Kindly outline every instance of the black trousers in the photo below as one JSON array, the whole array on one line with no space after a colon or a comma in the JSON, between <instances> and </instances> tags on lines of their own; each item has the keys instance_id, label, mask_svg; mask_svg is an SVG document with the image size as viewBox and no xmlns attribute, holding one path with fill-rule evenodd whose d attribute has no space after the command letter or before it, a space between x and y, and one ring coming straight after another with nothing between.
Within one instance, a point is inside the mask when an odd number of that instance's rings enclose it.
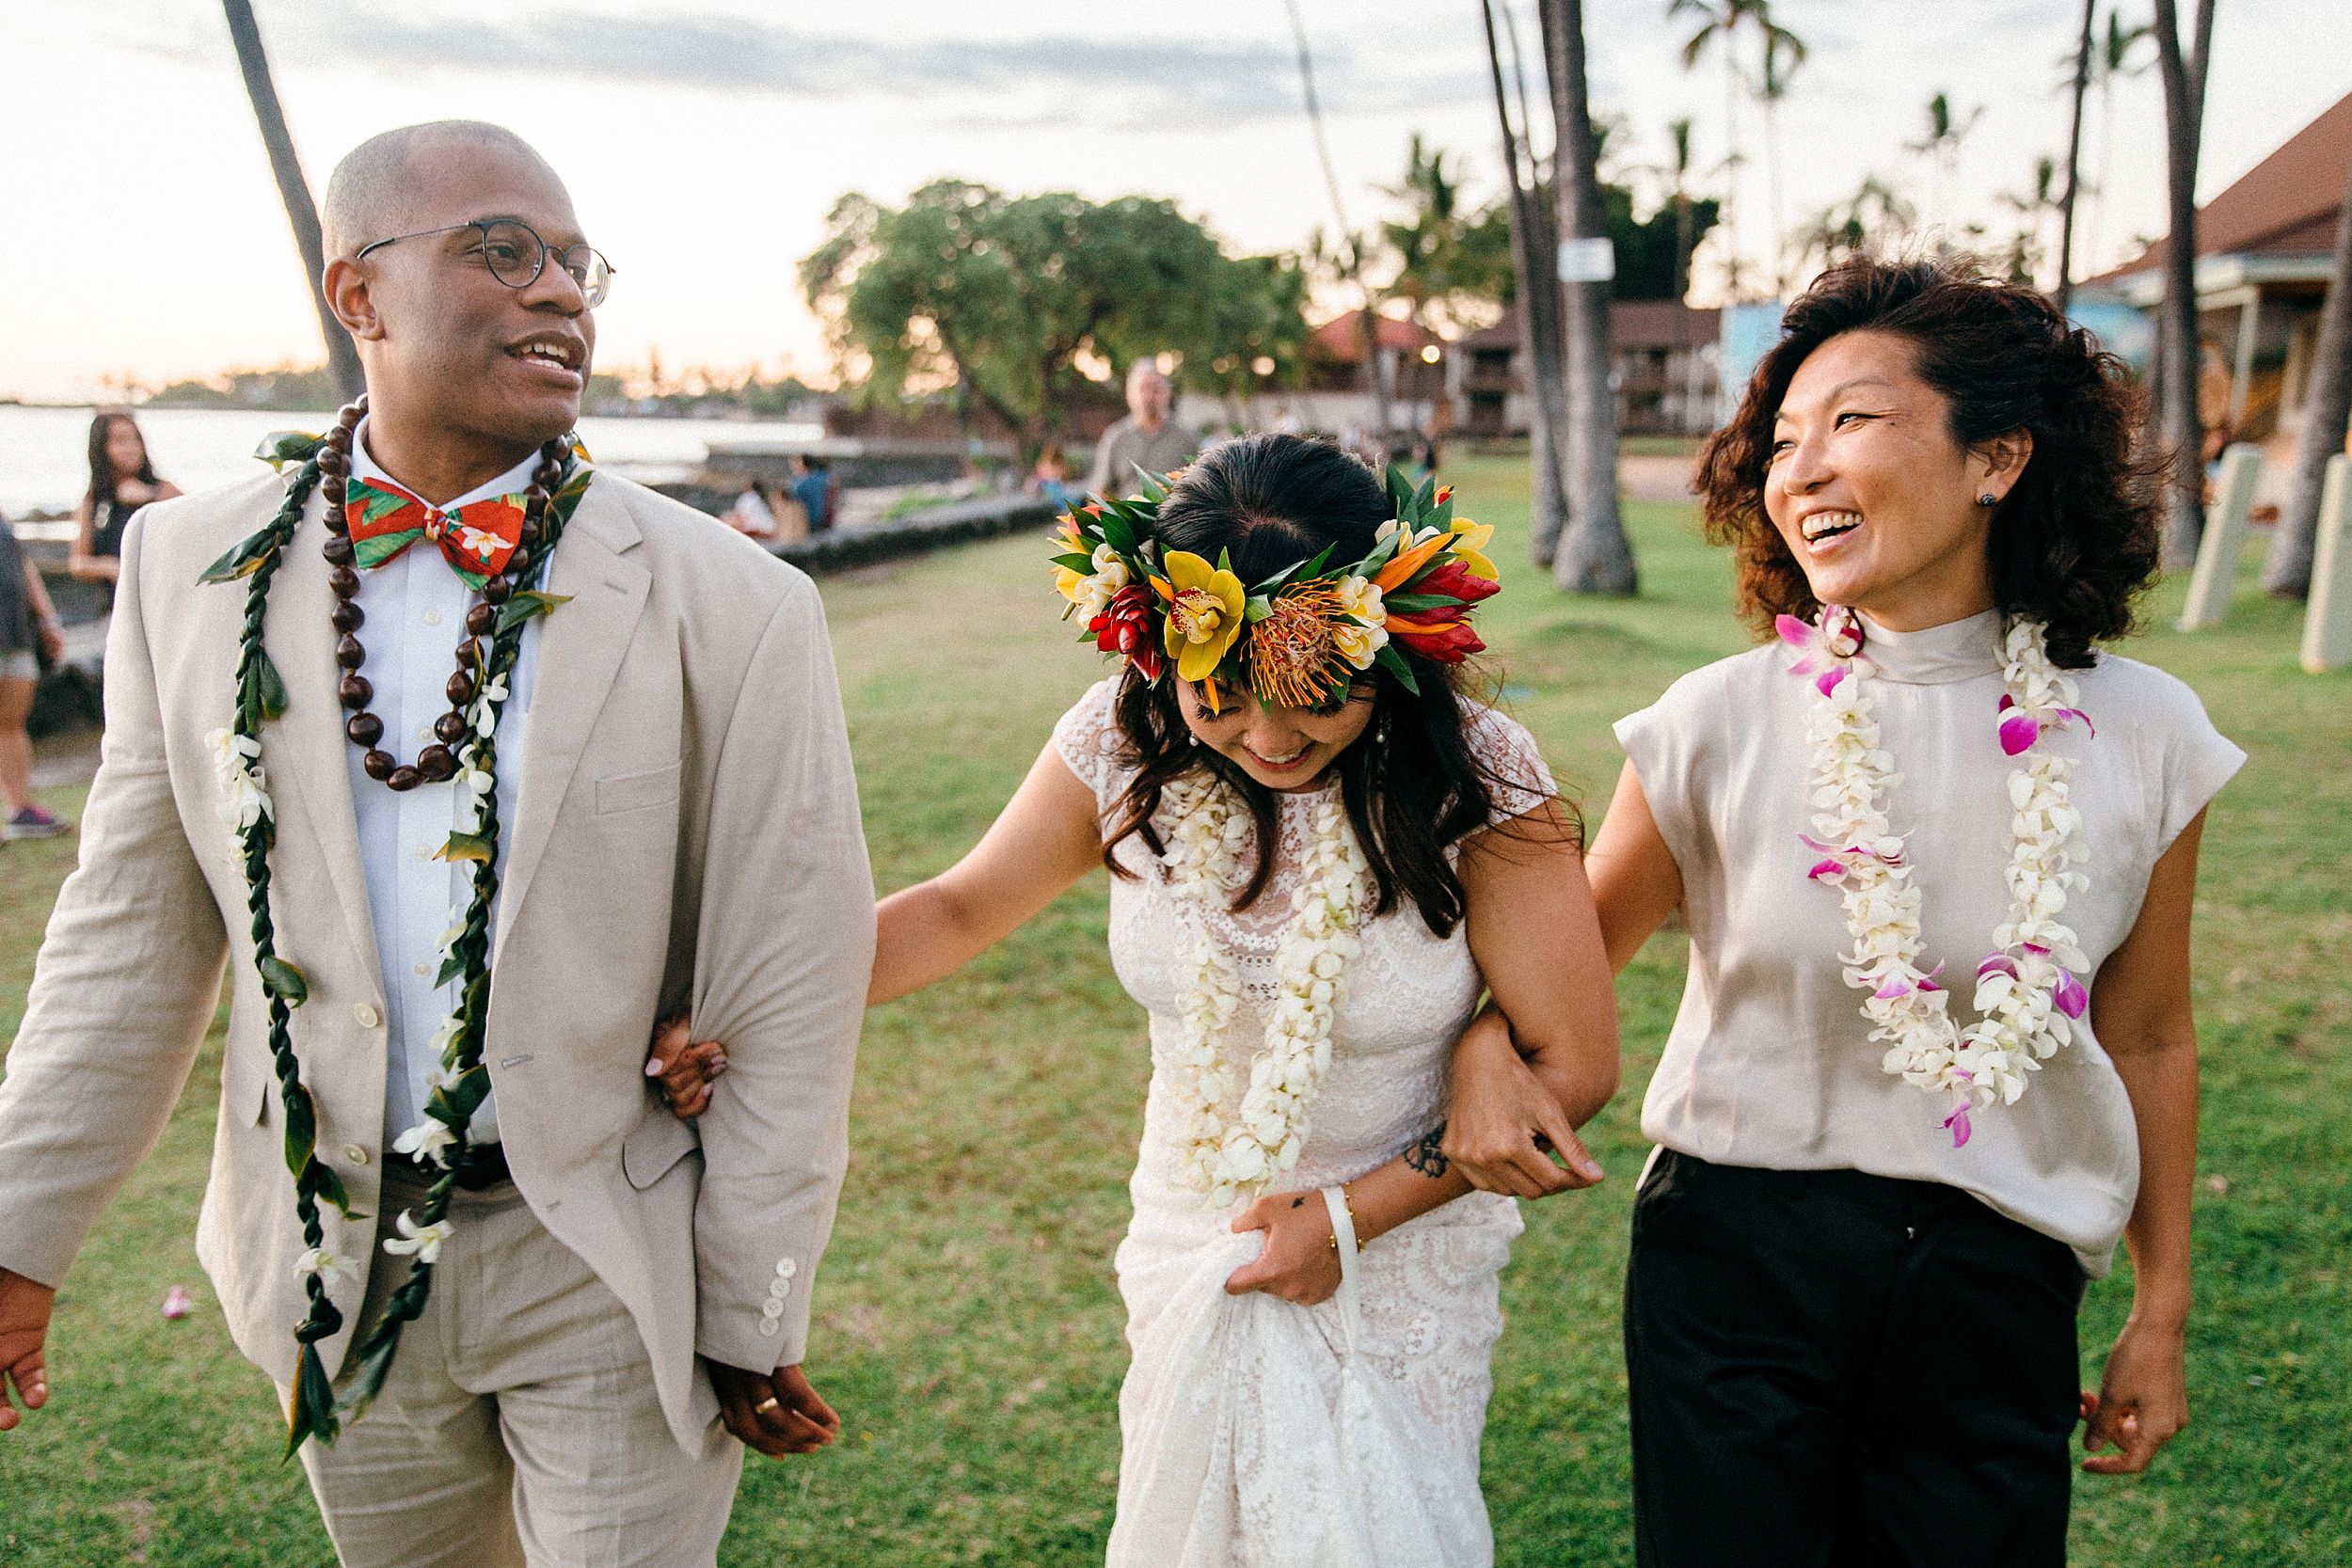
<instances>
[{"instance_id":1,"label":"black trousers","mask_svg":"<svg viewBox=\"0 0 2352 1568\"><path fill-rule=\"evenodd\" d=\"M2071 1250L1946 1185L1837 1171L1780 1171L1724 1165L1663 1149L1636 1197L1625 1303L1638 1563L1649 1568L2050 1568L2064 1564L2079 1385L2074 1321L2086 1279Z\"/></svg>"}]
</instances>

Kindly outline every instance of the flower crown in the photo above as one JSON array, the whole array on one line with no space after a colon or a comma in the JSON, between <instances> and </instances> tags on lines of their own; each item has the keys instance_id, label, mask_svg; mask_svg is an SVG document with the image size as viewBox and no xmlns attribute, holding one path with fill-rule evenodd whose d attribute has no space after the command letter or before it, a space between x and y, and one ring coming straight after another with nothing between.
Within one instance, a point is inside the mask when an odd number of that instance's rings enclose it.
<instances>
[{"instance_id":1,"label":"flower crown","mask_svg":"<svg viewBox=\"0 0 2352 1568\"><path fill-rule=\"evenodd\" d=\"M1179 680L1206 682L1210 711L1218 711L1219 689L1249 689L1267 705L1313 708L1338 702L1358 676L1377 666L1418 695L1418 684L1400 645L1438 663L1454 664L1486 646L1468 624L1474 606L1499 590L1499 573L1484 551L1494 529L1454 516L1450 490L1426 480L1418 489L1393 466L1385 478L1397 516L1380 527L1373 552L1355 563L1330 568L1331 548L1245 589L1223 551L1216 564L1192 552L1163 549L1154 535L1160 509L1180 471L1144 478L1143 493L1120 500L1100 496L1065 515L1055 537L1057 586L1101 651L1120 656L1148 682L1157 682L1172 662Z\"/></svg>"}]
</instances>

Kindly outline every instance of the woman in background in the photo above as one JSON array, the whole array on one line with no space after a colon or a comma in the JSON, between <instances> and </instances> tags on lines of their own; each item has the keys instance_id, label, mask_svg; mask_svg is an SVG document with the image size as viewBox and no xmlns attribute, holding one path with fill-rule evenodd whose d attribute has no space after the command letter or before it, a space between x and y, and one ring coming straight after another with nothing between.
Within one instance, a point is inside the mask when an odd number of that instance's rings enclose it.
<instances>
[{"instance_id":1,"label":"woman in background","mask_svg":"<svg viewBox=\"0 0 2352 1568\"><path fill-rule=\"evenodd\" d=\"M63 648L57 617L36 565L23 552L12 527L0 517L0 793L10 814L5 825L5 840L51 837L68 831L71 824L41 808L33 798L30 775L31 751L26 726L41 665L55 662Z\"/></svg>"},{"instance_id":2,"label":"woman in background","mask_svg":"<svg viewBox=\"0 0 2352 1568\"><path fill-rule=\"evenodd\" d=\"M146 504L182 495L181 489L156 475L143 436L132 414L121 410L100 410L92 419L87 446L91 483L76 511L77 533L68 570L77 579L113 584L117 580L123 531L134 514Z\"/></svg>"}]
</instances>

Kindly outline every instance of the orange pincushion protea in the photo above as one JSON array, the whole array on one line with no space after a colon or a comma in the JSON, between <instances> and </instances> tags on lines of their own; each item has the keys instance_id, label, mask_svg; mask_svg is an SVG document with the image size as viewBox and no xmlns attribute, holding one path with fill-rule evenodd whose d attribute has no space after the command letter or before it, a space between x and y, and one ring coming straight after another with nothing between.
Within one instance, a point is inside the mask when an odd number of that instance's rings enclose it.
<instances>
[{"instance_id":1,"label":"orange pincushion protea","mask_svg":"<svg viewBox=\"0 0 2352 1568\"><path fill-rule=\"evenodd\" d=\"M1334 617L1344 613L1336 583L1317 579L1290 588L1270 600L1270 612L1251 626L1243 658L1251 687L1263 702L1274 706L1295 708L1321 706L1344 684L1353 670L1340 655L1334 640Z\"/></svg>"}]
</instances>

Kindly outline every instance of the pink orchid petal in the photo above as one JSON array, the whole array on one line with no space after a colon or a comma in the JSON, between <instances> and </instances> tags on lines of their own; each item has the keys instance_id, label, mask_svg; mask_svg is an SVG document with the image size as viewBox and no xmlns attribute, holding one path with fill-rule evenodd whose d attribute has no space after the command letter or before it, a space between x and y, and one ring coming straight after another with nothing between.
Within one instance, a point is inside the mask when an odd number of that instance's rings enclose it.
<instances>
[{"instance_id":1,"label":"pink orchid petal","mask_svg":"<svg viewBox=\"0 0 2352 1568\"><path fill-rule=\"evenodd\" d=\"M1946 966L1943 962L1939 961L1934 969L1919 979L1917 989L1921 991L1941 991L1946 990L1937 982Z\"/></svg>"},{"instance_id":2,"label":"pink orchid petal","mask_svg":"<svg viewBox=\"0 0 2352 1568\"><path fill-rule=\"evenodd\" d=\"M1840 664L1826 671L1815 680L1815 685L1823 696L1830 696L1850 672Z\"/></svg>"},{"instance_id":3,"label":"pink orchid petal","mask_svg":"<svg viewBox=\"0 0 2352 1568\"><path fill-rule=\"evenodd\" d=\"M2096 739L2096 730L2088 714L2079 709L2068 707L2057 710L2061 717L2078 720L2083 723L2092 738Z\"/></svg>"},{"instance_id":4,"label":"pink orchid petal","mask_svg":"<svg viewBox=\"0 0 2352 1568\"><path fill-rule=\"evenodd\" d=\"M1842 861L1835 859L1824 859L1814 865L1807 873L1808 879L1820 879L1843 876L1846 868Z\"/></svg>"},{"instance_id":5,"label":"pink orchid petal","mask_svg":"<svg viewBox=\"0 0 2352 1568\"><path fill-rule=\"evenodd\" d=\"M1802 832L1798 835L1804 845L1819 853L1831 854L1842 852L1841 847Z\"/></svg>"},{"instance_id":6,"label":"pink orchid petal","mask_svg":"<svg viewBox=\"0 0 2352 1568\"><path fill-rule=\"evenodd\" d=\"M2016 706L2014 696L2004 691L1997 705L1997 711L2005 713Z\"/></svg>"},{"instance_id":7,"label":"pink orchid petal","mask_svg":"<svg viewBox=\"0 0 2352 1568\"><path fill-rule=\"evenodd\" d=\"M2006 755L2015 756L2029 749L2039 737L2040 727L2036 721L2022 713L2013 713L1999 724L1999 741Z\"/></svg>"},{"instance_id":8,"label":"pink orchid petal","mask_svg":"<svg viewBox=\"0 0 2352 1568\"><path fill-rule=\"evenodd\" d=\"M1915 989L1910 981L1898 977L1889 980L1874 993L1874 999L1883 1000L1892 1000L1911 993Z\"/></svg>"},{"instance_id":9,"label":"pink orchid petal","mask_svg":"<svg viewBox=\"0 0 2352 1568\"><path fill-rule=\"evenodd\" d=\"M1813 626L1793 615L1783 613L1775 617L1775 630L1780 639L1793 647L1802 649L1810 647L1815 636Z\"/></svg>"},{"instance_id":10,"label":"pink orchid petal","mask_svg":"<svg viewBox=\"0 0 2352 1568\"><path fill-rule=\"evenodd\" d=\"M1963 1102L1940 1124L1952 1133L1954 1148L1963 1148L1967 1144L1972 1134L1968 1104Z\"/></svg>"},{"instance_id":11,"label":"pink orchid petal","mask_svg":"<svg viewBox=\"0 0 2352 1568\"><path fill-rule=\"evenodd\" d=\"M2002 973L2013 978L2018 977L2018 969L2014 961L2004 954L1995 953L1987 957L1978 967L1977 974L1979 979L1992 973Z\"/></svg>"},{"instance_id":12,"label":"pink orchid petal","mask_svg":"<svg viewBox=\"0 0 2352 1568\"><path fill-rule=\"evenodd\" d=\"M1788 672L1791 675L1802 677L1815 673L1821 666L1814 655L1808 654L1804 657L1799 659L1790 666Z\"/></svg>"},{"instance_id":13,"label":"pink orchid petal","mask_svg":"<svg viewBox=\"0 0 2352 1568\"><path fill-rule=\"evenodd\" d=\"M2088 991L2078 978L2061 967L2053 1001L2058 1011L2071 1020L2080 1019L2088 1008Z\"/></svg>"},{"instance_id":14,"label":"pink orchid petal","mask_svg":"<svg viewBox=\"0 0 2352 1568\"><path fill-rule=\"evenodd\" d=\"M2050 955L2051 949L2044 945L2029 942L2019 943L2021 950L2042 958L2046 958Z\"/></svg>"},{"instance_id":15,"label":"pink orchid petal","mask_svg":"<svg viewBox=\"0 0 2352 1568\"><path fill-rule=\"evenodd\" d=\"M183 1286L174 1285L169 1288L161 1307L161 1313L166 1319L176 1320L189 1316L194 1310L194 1302L188 1291Z\"/></svg>"}]
</instances>

